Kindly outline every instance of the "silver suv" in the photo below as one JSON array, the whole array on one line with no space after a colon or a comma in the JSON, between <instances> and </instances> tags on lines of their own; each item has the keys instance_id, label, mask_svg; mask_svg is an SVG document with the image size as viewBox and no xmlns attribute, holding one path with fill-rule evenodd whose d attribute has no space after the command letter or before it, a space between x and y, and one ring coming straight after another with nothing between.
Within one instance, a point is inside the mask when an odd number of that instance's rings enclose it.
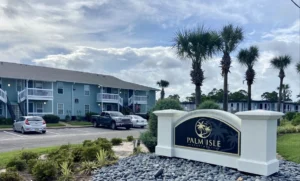
<instances>
[{"instance_id":1,"label":"silver suv","mask_svg":"<svg viewBox=\"0 0 300 181\"><path fill-rule=\"evenodd\" d=\"M23 134L27 133L28 132L35 132L46 133L46 123L43 119L42 117L38 116L23 116L18 119L14 121L13 128L13 129L16 133L17 131L22 133Z\"/></svg>"}]
</instances>

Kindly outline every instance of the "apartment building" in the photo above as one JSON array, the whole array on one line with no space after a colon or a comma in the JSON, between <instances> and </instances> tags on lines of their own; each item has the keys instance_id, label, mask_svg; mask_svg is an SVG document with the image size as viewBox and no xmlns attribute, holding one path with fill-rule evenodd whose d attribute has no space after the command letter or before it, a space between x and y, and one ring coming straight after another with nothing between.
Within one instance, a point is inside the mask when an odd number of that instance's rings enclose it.
<instances>
[{"instance_id":1,"label":"apartment building","mask_svg":"<svg viewBox=\"0 0 300 181\"><path fill-rule=\"evenodd\" d=\"M73 116L84 116L86 112L116 111L121 111L124 109L128 109L137 114L145 114L154 106L156 98L155 99L157 89L124 81L112 76L108 75L97 74L45 67L5 62L0 62L0 116L14 118L23 115L38 115L53 114L57 115L63 120L66 115Z\"/></svg>"}]
</instances>

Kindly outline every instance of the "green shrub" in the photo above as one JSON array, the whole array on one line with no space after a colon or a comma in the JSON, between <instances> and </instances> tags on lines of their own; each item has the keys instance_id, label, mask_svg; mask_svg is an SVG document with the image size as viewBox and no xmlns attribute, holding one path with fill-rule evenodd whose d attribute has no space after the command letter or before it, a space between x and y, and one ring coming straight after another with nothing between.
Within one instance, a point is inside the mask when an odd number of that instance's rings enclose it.
<instances>
[{"instance_id":1,"label":"green shrub","mask_svg":"<svg viewBox=\"0 0 300 181\"><path fill-rule=\"evenodd\" d=\"M157 137L157 116L152 112L159 110L169 109L182 110L182 108L179 101L173 99L167 98L165 99L159 100L151 111L149 121L149 129L151 134L155 137Z\"/></svg>"},{"instance_id":2,"label":"green shrub","mask_svg":"<svg viewBox=\"0 0 300 181\"><path fill-rule=\"evenodd\" d=\"M96 156L99 151L100 149L101 151L101 147L98 145L93 145L95 146L85 147L82 153L83 159L87 161L92 161L96 160Z\"/></svg>"},{"instance_id":3,"label":"green shrub","mask_svg":"<svg viewBox=\"0 0 300 181\"><path fill-rule=\"evenodd\" d=\"M112 149L112 143L108 140L105 138L99 138L93 142L101 148L107 151L111 151Z\"/></svg>"},{"instance_id":4,"label":"green shrub","mask_svg":"<svg viewBox=\"0 0 300 181\"><path fill-rule=\"evenodd\" d=\"M14 172L18 171L15 166L14 167L10 167L6 168L6 171L9 172Z\"/></svg>"},{"instance_id":5,"label":"green shrub","mask_svg":"<svg viewBox=\"0 0 300 181\"><path fill-rule=\"evenodd\" d=\"M216 103L214 101L208 100L203 102L196 108L199 109L220 109L220 106Z\"/></svg>"},{"instance_id":6,"label":"green shrub","mask_svg":"<svg viewBox=\"0 0 300 181\"><path fill-rule=\"evenodd\" d=\"M157 138L152 135L149 131L142 133L140 137L141 140L147 148L148 148L149 152L155 152L155 147L157 144Z\"/></svg>"},{"instance_id":7,"label":"green shrub","mask_svg":"<svg viewBox=\"0 0 300 181\"><path fill-rule=\"evenodd\" d=\"M52 161L46 160L48 161L38 161L35 165L32 170L35 180L42 181L46 181L55 180L57 176L57 164L56 164Z\"/></svg>"},{"instance_id":8,"label":"green shrub","mask_svg":"<svg viewBox=\"0 0 300 181\"><path fill-rule=\"evenodd\" d=\"M0 181L21 181L25 180L16 172L8 171L7 172L1 173L0 176Z\"/></svg>"},{"instance_id":9,"label":"green shrub","mask_svg":"<svg viewBox=\"0 0 300 181\"><path fill-rule=\"evenodd\" d=\"M84 148L86 146L92 146L94 143L90 140L84 140L83 143Z\"/></svg>"},{"instance_id":10,"label":"green shrub","mask_svg":"<svg viewBox=\"0 0 300 181\"><path fill-rule=\"evenodd\" d=\"M127 136L127 141L130 142L134 140L134 137L132 136Z\"/></svg>"},{"instance_id":11,"label":"green shrub","mask_svg":"<svg viewBox=\"0 0 300 181\"><path fill-rule=\"evenodd\" d=\"M292 121L292 120L296 115L298 113L294 112L287 112L284 117L284 119L287 119L288 121Z\"/></svg>"},{"instance_id":12,"label":"green shrub","mask_svg":"<svg viewBox=\"0 0 300 181\"><path fill-rule=\"evenodd\" d=\"M32 174L32 171L35 165L38 161L37 159L30 159L32 160L28 160L27 164L27 168L29 173Z\"/></svg>"},{"instance_id":13,"label":"green shrub","mask_svg":"<svg viewBox=\"0 0 300 181\"><path fill-rule=\"evenodd\" d=\"M86 175L91 175L92 171L96 169L97 169L98 166L96 162L86 161L84 162L83 162L80 169L80 173Z\"/></svg>"},{"instance_id":14,"label":"green shrub","mask_svg":"<svg viewBox=\"0 0 300 181\"><path fill-rule=\"evenodd\" d=\"M113 146L114 145L120 145L122 143L122 139L120 138L112 138L111 142Z\"/></svg>"},{"instance_id":15,"label":"green shrub","mask_svg":"<svg viewBox=\"0 0 300 181\"><path fill-rule=\"evenodd\" d=\"M43 118L46 122L47 123L57 123L61 120L60 119L58 116L49 114L48 115L44 115Z\"/></svg>"},{"instance_id":16,"label":"green shrub","mask_svg":"<svg viewBox=\"0 0 300 181\"><path fill-rule=\"evenodd\" d=\"M57 163L59 165L63 163L64 162L69 162L67 163L72 164L74 159L73 160L73 156L72 154L70 145L63 145L57 150L55 150L49 153L48 155L48 159L53 161Z\"/></svg>"},{"instance_id":17,"label":"green shrub","mask_svg":"<svg viewBox=\"0 0 300 181\"><path fill-rule=\"evenodd\" d=\"M79 162L83 160L83 154L84 148L82 147L76 147L72 149L72 154L74 163L75 162Z\"/></svg>"},{"instance_id":18,"label":"green shrub","mask_svg":"<svg viewBox=\"0 0 300 181\"><path fill-rule=\"evenodd\" d=\"M13 124L13 120L10 118L0 117L0 125L12 125Z\"/></svg>"},{"instance_id":19,"label":"green shrub","mask_svg":"<svg viewBox=\"0 0 300 181\"><path fill-rule=\"evenodd\" d=\"M61 145L59 149L60 150L70 150L71 149L71 145L69 144L65 145Z\"/></svg>"},{"instance_id":20,"label":"green shrub","mask_svg":"<svg viewBox=\"0 0 300 181\"><path fill-rule=\"evenodd\" d=\"M27 164L29 160L34 159L38 159L39 155L36 153L28 151L25 151L21 152L20 159L21 157L21 159L26 161Z\"/></svg>"},{"instance_id":21,"label":"green shrub","mask_svg":"<svg viewBox=\"0 0 300 181\"><path fill-rule=\"evenodd\" d=\"M66 115L65 118L65 122L67 122L71 120L71 117L68 115Z\"/></svg>"},{"instance_id":22,"label":"green shrub","mask_svg":"<svg viewBox=\"0 0 300 181\"><path fill-rule=\"evenodd\" d=\"M70 181L74 180L73 177L73 173L67 162L63 162L60 166L61 171L59 172L61 172L61 176L59 177L58 181Z\"/></svg>"},{"instance_id":23,"label":"green shrub","mask_svg":"<svg viewBox=\"0 0 300 181\"><path fill-rule=\"evenodd\" d=\"M298 115L294 117L292 121L292 125L296 126L300 125L300 115Z\"/></svg>"},{"instance_id":24,"label":"green shrub","mask_svg":"<svg viewBox=\"0 0 300 181\"><path fill-rule=\"evenodd\" d=\"M86 112L85 119L90 122L91 122L92 115L100 115L98 113L92 112L88 112L87 114Z\"/></svg>"},{"instance_id":25,"label":"green shrub","mask_svg":"<svg viewBox=\"0 0 300 181\"><path fill-rule=\"evenodd\" d=\"M287 126L291 124L291 122L286 119L282 119L281 121L280 119L280 126L282 127L283 126Z\"/></svg>"},{"instance_id":26,"label":"green shrub","mask_svg":"<svg viewBox=\"0 0 300 181\"><path fill-rule=\"evenodd\" d=\"M26 164L25 160L22 160L18 158L14 158L8 162L6 166L6 168L13 167L15 167L18 171L22 171L26 169Z\"/></svg>"}]
</instances>

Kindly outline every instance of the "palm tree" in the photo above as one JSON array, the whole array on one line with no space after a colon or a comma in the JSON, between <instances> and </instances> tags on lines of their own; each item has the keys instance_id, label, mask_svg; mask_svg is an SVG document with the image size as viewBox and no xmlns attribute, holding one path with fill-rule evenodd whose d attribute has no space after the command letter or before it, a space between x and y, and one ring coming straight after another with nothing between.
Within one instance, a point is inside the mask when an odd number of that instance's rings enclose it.
<instances>
[{"instance_id":1,"label":"palm tree","mask_svg":"<svg viewBox=\"0 0 300 181\"><path fill-rule=\"evenodd\" d=\"M234 25L231 24L224 26L220 34L221 35L223 56L221 62L220 61L222 71L222 75L224 78L224 86L223 105L223 110L226 111L228 110L228 74L230 71L231 64L231 60L230 53L234 51L237 47L237 46L243 39L243 33L242 28L238 27L234 27L232 26Z\"/></svg>"},{"instance_id":2,"label":"palm tree","mask_svg":"<svg viewBox=\"0 0 300 181\"><path fill-rule=\"evenodd\" d=\"M282 97L283 79L284 79L285 75L284 69L291 63L291 57L287 55L283 55L285 56L280 56L276 57L271 60L271 65L275 68L279 70L280 85L279 88L279 95L277 107L277 111L280 112L281 103Z\"/></svg>"},{"instance_id":3,"label":"palm tree","mask_svg":"<svg viewBox=\"0 0 300 181\"><path fill-rule=\"evenodd\" d=\"M201 86L203 85L204 77L204 71L202 70L202 66L203 62L219 51L221 47L221 41L220 36L215 32L206 30L203 26L197 28L193 30L185 30L177 32L174 41L174 46L176 50L178 56L183 59L188 59L192 60L192 69L190 73L192 83L195 84L195 90L196 96L195 100L196 106L199 106L201 102Z\"/></svg>"},{"instance_id":4,"label":"palm tree","mask_svg":"<svg viewBox=\"0 0 300 181\"><path fill-rule=\"evenodd\" d=\"M161 99L164 99L165 93L164 88L165 88L169 86L169 82L165 80L161 80L157 82L157 85L162 88L161 93Z\"/></svg>"},{"instance_id":5,"label":"palm tree","mask_svg":"<svg viewBox=\"0 0 300 181\"><path fill-rule=\"evenodd\" d=\"M255 70L253 69L254 65L257 60L259 56L259 51L257 47L256 46L252 46L248 49L241 49L239 53L238 52L238 57L237 57L240 64L246 66L247 68L245 75L245 78L247 82L248 88L248 110L251 110L251 85L253 84L255 77Z\"/></svg>"},{"instance_id":6,"label":"palm tree","mask_svg":"<svg viewBox=\"0 0 300 181\"><path fill-rule=\"evenodd\" d=\"M300 74L300 62L296 65L296 69L299 74Z\"/></svg>"}]
</instances>

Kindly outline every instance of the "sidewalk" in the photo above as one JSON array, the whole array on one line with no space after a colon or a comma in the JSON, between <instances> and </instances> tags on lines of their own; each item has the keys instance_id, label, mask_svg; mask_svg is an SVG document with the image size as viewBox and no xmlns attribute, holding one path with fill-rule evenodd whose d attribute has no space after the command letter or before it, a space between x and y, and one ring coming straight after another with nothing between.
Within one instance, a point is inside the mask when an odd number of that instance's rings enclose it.
<instances>
[{"instance_id":1,"label":"sidewalk","mask_svg":"<svg viewBox=\"0 0 300 181\"><path fill-rule=\"evenodd\" d=\"M90 125L76 126L74 126L64 122L59 122L60 124L64 124L65 126L50 127L47 127L47 129L59 129L74 128L87 128L92 127L92 125L88 126ZM12 131L12 128L0 128L0 131Z\"/></svg>"}]
</instances>

